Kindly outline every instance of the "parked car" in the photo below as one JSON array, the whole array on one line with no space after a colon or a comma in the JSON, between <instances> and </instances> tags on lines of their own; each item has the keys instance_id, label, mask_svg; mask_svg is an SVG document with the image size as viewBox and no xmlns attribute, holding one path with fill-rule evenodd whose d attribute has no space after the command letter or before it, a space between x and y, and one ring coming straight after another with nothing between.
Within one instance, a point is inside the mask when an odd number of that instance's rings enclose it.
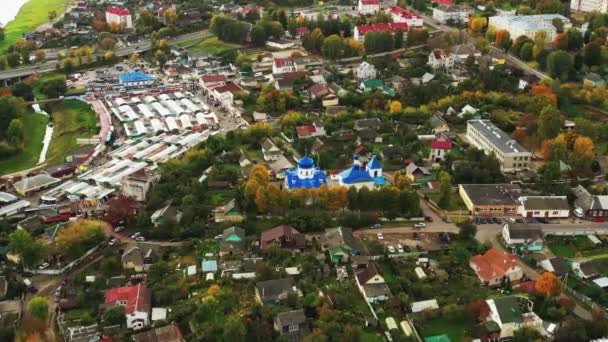
<instances>
[{"instance_id":1,"label":"parked car","mask_svg":"<svg viewBox=\"0 0 608 342\"><path fill-rule=\"evenodd\" d=\"M45 262L43 263L37 267L39 268L37 269L42 270L47 268L51 265L47 262Z\"/></svg>"},{"instance_id":2,"label":"parked car","mask_svg":"<svg viewBox=\"0 0 608 342\"><path fill-rule=\"evenodd\" d=\"M140 236L135 239L135 240L139 242L143 242L145 241L145 237L141 236Z\"/></svg>"},{"instance_id":3,"label":"parked car","mask_svg":"<svg viewBox=\"0 0 608 342\"><path fill-rule=\"evenodd\" d=\"M433 221L432 217L428 216L425 216L425 221L428 222L433 222Z\"/></svg>"},{"instance_id":4,"label":"parked car","mask_svg":"<svg viewBox=\"0 0 608 342\"><path fill-rule=\"evenodd\" d=\"M116 226L118 227L114 228L114 232L119 232L125 229L125 226Z\"/></svg>"},{"instance_id":5,"label":"parked car","mask_svg":"<svg viewBox=\"0 0 608 342\"><path fill-rule=\"evenodd\" d=\"M118 243L118 240L116 238L113 238L109 241L108 245L113 246Z\"/></svg>"},{"instance_id":6,"label":"parked car","mask_svg":"<svg viewBox=\"0 0 608 342\"><path fill-rule=\"evenodd\" d=\"M390 244L387 248L390 253L395 253L395 248L391 245Z\"/></svg>"},{"instance_id":7,"label":"parked car","mask_svg":"<svg viewBox=\"0 0 608 342\"><path fill-rule=\"evenodd\" d=\"M507 221L511 223L515 223L517 221L515 220L517 219L513 218L510 217L506 219Z\"/></svg>"},{"instance_id":8,"label":"parked car","mask_svg":"<svg viewBox=\"0 0 608 342\"><path fill-rule=\"evenodd\" d=\"M414 228L422 228L426 227L426 223L421 223L423 222L414 224Z\"/></svg>"},{"instance_id":9,"label":"parked car","mask_svg":"<svg viewBox=\"0 0 608 342\"><path fill-rule=\"evenodd\" d=\"M377 236L378 240L383 240L383 234L382 233L378 233Z\"/></svg>"},{"instance_id":10,"label":"parked car","mask_svg":"<svg viewBox=\"0 0 608 342\"><path fill-rule=\"evenodd\" d=\"M133 234L129 237L132 239L135 239L141 236L141 233L139 232L137 232Z\"/></svg>"},{"instance_id":11,"label":"parked car","mask_svg":"<svg viewBox=\"0 0 608 342\"><path fill-rule=\"evenodd\" d=\"M420 234L416 232L414 232L413 235L414 240L420 240Z\"/></svg>"},{"instance_id":12,"label":"parked car","mask_svg":"<svg viewBox=\"0 0 608 342\"><path fill-rule=\"evenodd\" d=\"M495 217L494 219L493 217L493 221L497 224L501 224L502 223L501 219Z\"/></svg>"},{"instance_id":13,"label":"parked car","mask_svg":"<svg viewBox=\"0 0 608 342\"><path fill-rule=\"evenodd\" d=\"M219 240L223 239L223 234L219 234L214 237L215 240Z\"/></svg>"},{"instance_id":14,"label":"parked car","mask_svg":"<svg viewBox=\"0 0 608 342\"><path fill-rule=\"evenodd\" d=\"M400 253L404 253L404 249L402 245L400 244L398 244L397 247L397 251Z\"/></svg>"},{"instance_id":15,"label":"parked car","mask_svg":"<svg viewBox=\"0 0 608 342\"><path fill-rule=\"evenodd\" d=\"M378 223L370 225L370 229L376 229L381 228L381 224Z\"/></svg>"}]
</instances>

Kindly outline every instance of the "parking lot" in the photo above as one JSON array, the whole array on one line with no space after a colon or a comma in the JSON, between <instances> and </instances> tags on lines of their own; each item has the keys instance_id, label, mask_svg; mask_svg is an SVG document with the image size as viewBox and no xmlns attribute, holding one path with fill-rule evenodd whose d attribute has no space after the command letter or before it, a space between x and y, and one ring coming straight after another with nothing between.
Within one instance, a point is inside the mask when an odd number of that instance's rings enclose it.
<instances>
[{"instance_id":1,"label":"parking lot","mask_svg":"<svg viewBox=\"0 0 608 342\"><path fill-rule=\"evenodd\" d=\"M422 228L419 232L407 233L378 233L361 235L360 237L363 241L379 243L384 246L389 253L403 253L412 252L433 251L437 251L447 247L450 240L449 235L445 233L425 232Z\"/></svg>"}]
</instances>

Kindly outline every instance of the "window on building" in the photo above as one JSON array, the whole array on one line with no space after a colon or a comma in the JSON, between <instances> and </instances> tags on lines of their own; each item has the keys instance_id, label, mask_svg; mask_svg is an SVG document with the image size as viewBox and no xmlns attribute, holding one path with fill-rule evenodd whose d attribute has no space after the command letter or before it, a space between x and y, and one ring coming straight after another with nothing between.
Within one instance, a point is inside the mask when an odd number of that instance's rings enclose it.
<instances>
[{"instance_id":1,"label":"window on building","mask_svg":"<svg viewBox=\"0 0 608 342\"><path fill-rule=\"evenodd\" d=\"M299 330L299 326L297 325L289 325L289 330L290 334L292 332L297 332Z\"/></svg>"}]
</instances>

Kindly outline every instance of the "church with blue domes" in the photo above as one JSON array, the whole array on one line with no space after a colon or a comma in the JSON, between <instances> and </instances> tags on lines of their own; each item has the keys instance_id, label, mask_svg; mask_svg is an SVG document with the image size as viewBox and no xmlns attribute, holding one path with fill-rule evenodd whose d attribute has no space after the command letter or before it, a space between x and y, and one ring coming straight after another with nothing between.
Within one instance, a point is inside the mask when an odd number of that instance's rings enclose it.
<instances>
[{"instance_id":1,"label":"church with blue domes","mask_svg":"<svg viewBox=\"0 0 608 342\"><path fill-rule=\"evenodd\" d=\"M313 159L307 156L305 156L299 160L296 168L292 168L286 171L285 172L285 188L289 190L294 189L304 188L308 189L313 188L319 188L323 185L327 185L327 178L325 173L320 168L315 166Z\"/></svg>"},{"instance_id":2,"label":"church with blue domes","mask_svg":"<svg viewBox=\"0 0 608 342\"><path fill-rule=\"evenodd\" d=\"M382 174L382 165L374 153L371 158L364 167L362 164L358 153L353 156L353 163L351 167L339 173L338 178L340 185L348 187L355 187L359 189L365 186L371 189L385 185L386 181Z\"/></svg>"}]
</instances>

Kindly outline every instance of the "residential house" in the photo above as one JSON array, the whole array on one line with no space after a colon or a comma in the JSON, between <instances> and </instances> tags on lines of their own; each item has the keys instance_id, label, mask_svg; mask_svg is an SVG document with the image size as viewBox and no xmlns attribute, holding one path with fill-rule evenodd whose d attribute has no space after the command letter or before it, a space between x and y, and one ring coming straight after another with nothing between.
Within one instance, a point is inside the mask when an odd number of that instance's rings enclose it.
<instances>
[{"instance_id":1,"label":"residential house","mask_svg":"<svg viewBox=\"0 0 608 342\"><path fill-rule=\"evenodd\" d=\"M316 120L311 124L296 127L296 131L297 133L298 139L304 139L314 137L325 136L326 134L323 124L321 120Z\"/></svg>"},{"instance_id":2,"label":"residential house","mask_svg":"<svg viewBox=\"0 0 608 342\"><path fill-rule=\"evenodd\" d=\"M445 160L446 155L450 152L453 147L453 142L444 136L440 136L431 142L431 151L429 155L429 160L432 162L439 162Z\"/></svg>"},{"instance_id":3,"label":"residential house","mask_svg":"<svg viewBox=\"0 0 608 342\"><path fill-rule=\"evenodd\" d=\"M332 93L330 93L322 98L322 106L326 108L330 107L334 107L338 105L339 103L339 97L336 95Z\"/></svg>"},{"instance_id":4,"label":"residential house","mask_svg":"<svg viewBox=\"0 0 608 342\"><path fill-rule=\"evenodd\" d=\"M374 14L380 11L380 0L358 0L358 3L357 10L359 14L367 15L368 14Z\"/></svg>"},{"instance_id":5,"label":"residential house","mask_svg":"<svg viewBox=\"0 0 608 342\"><path fill-rule=\"evenodd\" d=\"M220 256L226 255L235 252L239 252L244 250L245 246L245 233L244 229L237 227L231 227L224 230L221 237L220 246Z\"/></svg>"},{"instance_id":6,"label":"residential house","mask_svg":"<svg viewBox=\"0 0 608 342\"><path fill-rule=\"evenodd\" d=\"M502 229L502 237L507 247L517 251L517 250L526 252L542 251L543 247L543 235L541 226L538 224L505 223Z\"/></svg>"},{"instance_id":7,"label":"residential house","mask_svg":"<svg viewBox=\"0 0 608 342\"><path fill-rule=\"evenodd\" d=\"M500 337L505 338L512 337L515 331L526 327L536 329L543 327L543 322L533 311L533 303L528 298L521 296L505 296L486 300L490 311L486 321L492 321L496 323L500 329Z\"/></svg>"},{"instance_id":8,"label":"residential house","mask_svg":"<svg viewBox=\"0 0 608 342\"><path fill-rule=\"evenodd\" d=\"M322 249L329 252L331 262L336 264L348 262L352 256L364 254L364 245L354 236L351 228L337 227L339 228L334 228L326 229L324 234L320 237Z\"/></svg>"},{"instance_id":9,"label":"residential house","mask_svg":"<svg viewBox=\"0 0 608 342\"><path fill-rule=\"evenodd\" d=\"M199 81L201 88L206 89L212 86L223 85L227 82L225 75L213 74L206 74L200 77Z\"/></svg>"},{"instance_id":10,"label":"residential house","mask_svg":"<svg viewBox=\"0 0 608 342\"><path fill-rule=\"evenodd\" d=\"M256 284L255 293L257 302L263 305L267 304L284 302L290 294L301 295L301 291L296 287L292 277L277 279L259 282Z\"/></svg>"},{"instance_id":11,"label":"residential house","mask_svg":"<svg viewBox=\"0 0 608 342\"><path fill-rule=\"evenodd\" d=\"M355 120L354 129L357 133L358 132L365 129L370 129L376 131L378 131L382 126L382 122L377 118L369 118L367 119L359 119Z\"/></svg>"},{"instance_id":12,"label":"residential house","mask_svg":"<svg viewBox=\"0 0 608 342\"><path fill-rule=\"evenodd\" d=\"M518 87L520 90L524 90L530 87L530 88L537 85L538 84L540 80L537 76L533 75L525 75L520 78L519 82Z\"/></svg>"},{"instance_id":13,"label":"residential house","mask_svg":"<svg viewBox=\"0 0 608 342\"><path fill-rule=\"evenodd\" d=\"M317 99L321 99L328 95L332 93L331 89L326 86L321 84L315 83L309 89L308 87L308 92L310 99L314 100Z\"/></svg>"},{"instance_id":14,"label":"residential house","mask_svg":"<svg viewBox=\"0 0 608 342\"><path fill-rule=\"evenodd\" d=\"M392 6L388 11L394 23L406 23L410 27L421 27L424 25L423 18L414 13L397 6Z\"/></svg>"},{"instance_id":15,"label":"residential house","mask_svg":"<svg viewBox=\"0 0 608 342\"><path fill-rule=\"evenodd\" d=\"M570 260L569 265L573 273L578 277L583 279L587 279L592 278L598 275L598 271L594 264L590 261L586 259L581 259L579 260Z\"/></svg>"},{"instance_id":16,"label":"residential house","mask_svg":"<svg viewBox=\"0 0 608 342\"><path fill-rule=\"evenodd\" d=\"M594 73L589 73L584 76L583 83L586 86L594 87L602 85L605 85L605 80L600 76Z\"/></svg>"},{"instance_id":17,"label":"residential house","mask_svg":"<svg viewBox=\"0 0 608 342\"><path fill-rule=\"evenodd\" d=\"M360 63L357 69L356 73L358 78L362 80L375 79L376 79L377 75L377 71L373 65L365 61L361 62L363 63Z\"/></svg>"},{"instance_id":18,"label":"residential house","mask_svg":"<svg viewBox=\"0 0 608 342\"><path fill-rule=\"evenodd\" d=\"M392 88L396 90L400 90L404 89L408 86L409 82L407 79L398 75L395 75L390 78L390 83Z\"/></svg>"},{"instance_id":19,"label":"residential house","mask_svg":"<svg viewBox=\"0 0 608 342\"><path fill-rule=\"evenodd\" d=\"M608 195L591 195L581 184L575 188L571 189L576 198L574 204L575 208L574 212L577 216L584 217L600 222L605 221L608 216Z\"/></svg>"},{"instance_id":20,"label":"residential house","mask_svg":"<svg viewBox=\"0 0 608 342\"><path fill-rule=\"evenodd\" d=\"M434 69L449 69L453 67L455 59L453 54L452 54L446 50L440 49L434 49L429 55L427 65Z\"/></svg>"},{"instance_id":21,"label":"residential house","mask_svg":"<svg viewBox=\"0 0 608 342\"><path fill-rule=\"evenodd\" d=\"M489 216L513 216L517 214L517 209L519 205L518 199L521 195L521 189L519 185L515 184L459 184L459 193L463 201L472 215Z\"/></svg>"},{"instance_id":22,"label":"residential house","mask_svg":"<svg viewBox=\"0 0 608 342\"><path fill-rule=\"evenodd\" d=\"M282 74L286 73L295 72L297 71L297 65L293 58L275 58L273 62L272 71L273 74Z\"/></svg>"},{"instance_id":23,"label":"residential house","mask_svg":"<svg viewBox=\"0 0 608 342\"><path fill-rule=\"evenodd\" d=\"M431 133L435 134L442 133L450 132L450 128L446 121L442 118L442 115L434 114L429 121L429 122L431 129Z\"/></svg>"},{"instance_id":24,"label":"residential house","mask_svg":"<svg viewBox=\"0 0 608 342\"><path fill-rule=\"evenodd\" d=\"M275 161L277 160L283 155L281 150L275 145L273 141L268 138L262 142L261 146L263 157L265 161Z\"/></svg>"},{"instance_id":25,"label":"residential house","mask_svg":"<svg viewBox=\"0 0 608 342\"><path fill-rule=\"evenodd\" d=\"M127 328L137 330L144 328L150 324L151 300L151 292L145 284L141 283L135 286L129 286L109 289L105 294L104 307L108 308L119 305L124 307L125 311Z\"/></svg>"},{"instance_id":26,"label":"residential house","mask_svg":"<svg viewBox=\"0 0 608 342\"><path fill-rule=\"evenodd\" d=\"M367 268L370 263L370 261L368 257L363 255L354 255L350 257L351 261L351 266L353 270L361 270Z\"/></svg>"},{"instance_id":27,"label":"residential house","mask_svg":"<svg viewBox=\"0 0 608 342\"><path fill-rule=\"evenodd\" d=\"M269 164L268 166L272 172L275 178L280 179L285 179L285 172L290 169L294 168L294 166L285 156L281 155L281 157L277 160Z\"/></svg>"},{"instance_id":28,"label":"residential house","mask_svg":"<svg viewBox=\"0 0 608 342\"><path fill-rule=\"evenodd\" d=\"M375 303L387 300L391 293L383 278L379 273L377 268L374 263L370 263L364 270L357 273L355 279L359 290L368 303Z\"/></svg>"},{"instance_id":29,"label":"residential house","mask_svg":"<svg viewBox=\"0 0 608 342\"><path fill-rule=\"evenodd\" d=\"M518 208L518 214L524 217L531 218L539 217L540 218L569 218L570 206L566 196L525 196L518 199L521 204Z\"/></svg>"},{"instance_id":30,"label":"residential house","mask_svg":"<svg viewBox=\"0 0 608 342\"><path fill-rule=\"evenodd\" d=\"M152 224L156 227L162 224L167 223L179 223L182 217L182 213L177 206L173 205L170 200L165 206L157 210L152 214L151 219Z\"/></svg>"},{"instance_id":31,"label":"residential house","mask_svg":"<svg viewBox=\"0 0 608 342\"><path fill-rule=\"evenodd\" d=\"M472 145L484 151L486 155L494 154L499 161L502 171L507 172L514 172L529 169L532 156L530 152L528 151L510 136L499 128L489 120L476 119L467 121L467 129L466 138Z\"/></svg>"},{"instance_id":32,"label":"residential house","mask_svg":"<svg viewBox=\"0 0 608 342\"><path fill-rule=\"evenodd\" d=\"M406 176L413 182L417 182L419 183L428 181L431 176L431 173L427 168L419 166L414 163L411 163L407 165L406 170Z\"/></svg>"},{"instance_id":33,"label":"residential house","mask_svg":"<svg viewBox=\"0 0 608 342\"><path fill-rule=\"evenodd\" d=\"M426 312L440 309L438 303L436 299L429 299L431 300L427 300L415 302L411 303L411 310L414 314L422 312Z\"/></svg>"},{"instance_id":34,"label":"residential house","mask_svg":"<svg viewBox=\"0 0 608 342\"><path fill-rule=\"evenodd\" d=\"M395 94L394 90L390 87L386 85L385 85L383 81L379 79L369 79L361 82L359 86L359 89L364 92L371 92L377 90L379 90L386 94L390 96L394 96Z\"/></svg>"},{"instance_id":35,"label":"residential house","mask_svg":"<svg viewBox=\"0 0 608 342\"><path fill-rule=\"evenodd\" d=\"M185 342L186 340L183 336L179 328L175 323L171 323L171 324L153 329L143 332L132 335L134 342Z\"/></svg>"},{"instance_id":36,"label":"residential house","mask_svg":"<svg viewBox=\"0 0 608 342\"><path fill-rule=\"evenodd\" d=\"M280 313L275 316L274 321L274 329L277 333L288 341L300 341L310 334L310 327L308 323L303 309L299 309Z\"/></svg>"},{"instance_id":37,"label":"residential house","mask_svg":"<svg viewBox=\"0 0 608 342\"><path fill-rule=\"evenodd\" d=\"M296 28L296 37L301 39L307 33L309 33L309 31L308 27L300 27Z\"/></svg>"},{"instance_id":38,"label":"residential house","mask_svg":"<svg viewBox=\"0 0 608 342\"><path fill-rule=\"evenodd\" d=\"M254 122L258 123L259 122L264 123L268 121L268 117L267 113L260 112L254 111L252 115Z\"/></svg>"},{"instance_id":39,"label":"residential house","mask_svg":"<svg viewBox=\"0 0 608 342\"><path fill-rule=\"evenodd\" d=\"M480 58L482 54L474 46L467 44L461 44L453 46L449 49L449 53L454 57L454 63L464 63L469 56L473 56L475 59Z\"/></svg>"},{"instance_id":40,"label":"residential house","mask_svg":"<svg viewBox=\"0 0 608 342\"><path fill-rule=\"evenodd\" d=\"M474 10L470 7L461 5L448 4L450 5L440 5L434 8L433 9L433 19L437 21L442 24L445 24L449 22L460 23L467 23L469 18L473 14Z\"/></svg>"},{"instance_id":41,"label":"residential house","mask_svg":"<svg viewBox=\"0 0 608 342\"><path fill-rule=\"evenodd\" d=\"M519 265L517 265L516 256L511 254L506 253L496 248L492 248L484 254L471 257L469 264L478 277L482 284L486 286L496 286L500 285L505 277L509 279L512 283L519 282L523 276L523 271Z\"/></svg>"},{"instance_id":42,"label":"residential house","mask_svg":"<svg viewBox=\"0 0 608 342\"><path fill-rule=\"evenodd\" d=\"M144 272L144 254L141 249L137 246L132 246L124 251L122 255L121 260L124 269L131 269L136 272Z\"/></svg>"},{"instance_id":43,"label":"residential house","mask_svg":"<svg viewBox=\"0 0 608 342\"><path fill-rule=\"evenodd\" d=\"M218 86L213 87L211 94L218 101L226 106L231 107L234 103L234 96L241 92L247 92L243 88L239 87L236 83L231 82L224 85Z\"/></svg>"},{"instance_id":44,"label":"residential house","mask_svg":"<svg viewBox=\"0 0 608 342\"><path fill-rule=\"evenodd\" d=\"M283 39L270 39L268 40L267 40L265 45L268 47L278 50L284 50L292 48L295 46L295 41L291 40Z\"/></svg>"},{"instance_id":45,"label":"residential house","mask_svg":"<svg viewBox=\"0 0 608 342\"><path fill-rule=\"evenodd\" d=\"M264 251L272 246L277 246L283 249L288 249L294 251L302 251L306 246L306 240L304 235L294 228L288 225L281 225L265 231L261 234L260 243L260 248Z\"/></svg>"},{"instance_id":46,"label":"residential house","mask_svg":"<svg viewBox=\"0 0 608 342\"><path fill-rule=\"evenodd\" d=\"M122 193L126 196L131 197L140 202L146 202L148 194L152 188L160 179L160 172L149 171L146 169L142 169L138 171L129 175L122 183Z\"/></svg>"},{"instance_id":47,"label":"residential house","mask_svg":"<svg viewBox=\"0 0 608 342\"><path fill-rule=\"evenodd\" d=\"M569 272L569 268L568 263L564 258L560 257L553 257L555 258L545 259L539 262L539 266L548 272L552 272L559 277L563 277Z\"/></svg>"}]
</instances>

